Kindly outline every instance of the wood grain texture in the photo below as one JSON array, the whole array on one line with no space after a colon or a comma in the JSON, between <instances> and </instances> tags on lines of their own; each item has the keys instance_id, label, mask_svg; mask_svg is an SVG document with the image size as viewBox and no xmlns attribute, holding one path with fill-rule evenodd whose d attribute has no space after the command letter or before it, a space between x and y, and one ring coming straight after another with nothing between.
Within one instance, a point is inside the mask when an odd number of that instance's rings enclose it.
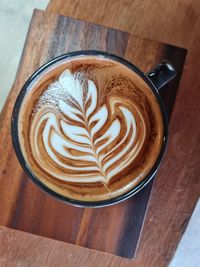
<instances>
[{"instance_id":1,"label":"wood grain texture","mask_svg":"<svg viewBox=\"0 0 200 267\"><path fill-rule=\"evenodd\" d=\"M144 39L123 32L110 29L100 26L46 13L40 11L36 11L33 17L16 80L1 117L0 121L2 142L0 142L0 171L0 224L6 226L82 246L114 254L125 257L132 258L134 254L143 222L152 185L152 182L142 191L134 197L120 204L110 207L98 209L84 209L68 206L45 194L29 180L20 167L13 150L11 142L10 131L10 120L12 108L17 94L25 81L31 73L43 63L52 58L66 52L82 49L98 49L103 50L123 56L138 66L144 71L150 70L153 67L161 60L166 58L173 63L178 72L177 76L162 92L163 98L170 116L177 91L186 54L186 50Z\"/></svg>"},{"instance_id":2,"label":"wood grain texture","mask_svg":"<svg viewBox=\"0 0 200 267\"><path fill-rule=\"evenodd\" d=\"M183 47L188 48L193 33L192 30L198 21L198 11L195 7L194 0L170 0L166 1L162 0L142 0L144 1L136 0L137 1L129 0L100 0L102 1L94 0L51 0L47 9L48 11L88 21L124 31L155 40Z\"/></svg>"}]
</instances>

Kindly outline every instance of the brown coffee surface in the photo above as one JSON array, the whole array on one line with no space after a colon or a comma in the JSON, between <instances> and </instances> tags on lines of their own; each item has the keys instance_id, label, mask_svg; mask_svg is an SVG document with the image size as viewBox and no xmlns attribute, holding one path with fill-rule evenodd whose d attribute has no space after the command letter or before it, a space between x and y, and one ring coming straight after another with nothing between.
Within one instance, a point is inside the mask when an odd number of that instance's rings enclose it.
<instances>
[{"instance_id":1,"label":"brown coffee surface","mask_svg":"<svg viewBox=\"0 0 200 267\"><path fill-rule=\"evenodd\" d=\"M163 123L160 108L154 95L149 87L137 73L122 64L115 61L98 56L80 56L60 61L38 75L36 79L30 84L20 109L18 124L19 139L22 152L27 164L36 177L49 188L62 195L72 199L88 201L99 201L116 197L129 191L141 182L151 170L159 154L163 141Z\"/></svg>"}]
</instances>

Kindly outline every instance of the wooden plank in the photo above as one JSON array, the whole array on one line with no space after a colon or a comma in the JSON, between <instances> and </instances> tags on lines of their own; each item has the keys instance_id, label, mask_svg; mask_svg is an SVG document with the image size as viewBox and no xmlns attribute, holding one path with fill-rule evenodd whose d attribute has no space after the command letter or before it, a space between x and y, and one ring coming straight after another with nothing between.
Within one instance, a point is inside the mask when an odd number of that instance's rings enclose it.
<instances>
[{"instance_id":1,"label":"wooden plank","mask_svg":"<svg viewBox=\"0 0 200 267\"><path fill-rule=\"evenodd\" d=\"M178 1L170 0L166 1L160 0L155 1L151 0L136 1L130 0L100 0L102 1L94 0L51 0L47 9L50 12L61 14L65 16L71 16L75 18L103 25L109 27L121 30L158 41L168 43L182 47L188 48L193 32L192 30L198 21L198 13L194 6L195 0L176 0Z\"/></svg>"},{"instance_id":2,"label":"wooden plank","mask_svg":"<svg viewBox=\"0 0 200 267\"><path fill-rule=\"evenodd\" d=\"M83 266L92 267L96 266L99 267L106 267L104 266L117 267L132 266L132 261L115 256L110 255L105 253L101 253L93 250L89 250L85 248L72 245L62 242L15 230L0 226L0 266L4 267L11 267L15 266L26 267L36 267L40 266L45 267L55 266L64 267L79 267ZM115 265L115 258L117 261L117 265ZM91 253L91 256L87 253Z\"/></svg>"},{"instance_id":3,"label":"wooden plank","mask_svg":"<svg viewBox=\"0 0 200 267\"><path fill-rule=\"evenodd\" d=\"M164 98L167 109L170 115L178 88L178 84L180 79L186 53L184 49L179 48L137 37L123 32L110 29L100 26L46 13L40 11L36 11L33 17L16 80L1 117L0 124L1 133L0 150L0 206L1 210L0 215L0 224L6 226L32 233L106 252L125 257L132 258L136 249L140 232L143 222L151 189L152 183L142 191L134 197L120 204L110 207L98 209L83 209L69 206L64 204L45 194L29 180L20 167L13 150L11 142L10 131L10 121L11 111L18 92L29 75L44 62L65 52L82 49L96 49L105 50L125 57L130 60L144 71L150 70L153 67L160 61L165 58L169 59L174 65L178 72L177 78L164 89L162 94Z\"/></svg>"}]
</instances>

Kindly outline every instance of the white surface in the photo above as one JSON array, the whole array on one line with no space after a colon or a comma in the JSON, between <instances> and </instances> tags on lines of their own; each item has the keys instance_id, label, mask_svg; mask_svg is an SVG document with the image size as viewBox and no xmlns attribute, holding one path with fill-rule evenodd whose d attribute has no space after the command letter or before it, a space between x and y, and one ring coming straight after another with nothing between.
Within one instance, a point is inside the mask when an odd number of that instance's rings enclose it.
<instances>
[{"instance_id":1,"label":"white surface","mask_svg":"<svg viewBox=\"0 0 200 267\"><path fill-rule=\"evenodd\" d=\"M200 200L199 200L195 208L193 213L186 230L180 242L173 258L169 266L170 267L199 267L200 265Z\"/></svg>"},{"instance_id":2,"label":"white surface","mask_svg":"<svg viewBox=\"0 0 200 267\"><path fill-rule=\"evenodd\" d=\"M50 0L0 0L0 56L0 112L1 110L6 98L15 78L16 71L18 66L26 35L34 7L35 8L45 9L49 1Z\"/></svg>"}]
</instances>

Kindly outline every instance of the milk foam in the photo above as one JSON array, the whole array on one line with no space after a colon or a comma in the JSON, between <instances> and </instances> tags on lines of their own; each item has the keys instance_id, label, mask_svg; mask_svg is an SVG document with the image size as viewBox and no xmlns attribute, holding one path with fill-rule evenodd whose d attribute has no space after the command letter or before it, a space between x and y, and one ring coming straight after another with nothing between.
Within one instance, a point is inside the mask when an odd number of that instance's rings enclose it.
<instances>
[{"instance_id":1,"label":"milk foam","mask_svg":"<svg viewBox=\"0 0 200 267\"><path fill-rule=\"evenodd\" d=\"M141 150L145 138L146 128L142 115L135 105L134 109L140 121L137 122L134 115L127 107L127 99L122 99L110 98L109 103L105 103L100 107L97 88L94 82L88 79L82 82L77 73L73 74L69 70L65 70L60 76L57 81L51 84L48 88L64 90L66 98L58 100L58 111L50 106L43 105L35 115L31 127L31 134L34 138L31 144L34 159L44 171L51 174L54 178L68 182L75 183L91 183L100 182L107 184L116 175L129 166ZM45 163L44 154L49 157L59 171ZM120 113L121 119L114 116L116 108ZM139 138L137 127L138 122L142 128ZM42 150L39 142L42 137L43 146ZM121 133L122 129L124 132L123 136ZM107 146L111 149L106 150ZM98 133L102 133L99 137Z\"/></svg>"}]
</instances>

